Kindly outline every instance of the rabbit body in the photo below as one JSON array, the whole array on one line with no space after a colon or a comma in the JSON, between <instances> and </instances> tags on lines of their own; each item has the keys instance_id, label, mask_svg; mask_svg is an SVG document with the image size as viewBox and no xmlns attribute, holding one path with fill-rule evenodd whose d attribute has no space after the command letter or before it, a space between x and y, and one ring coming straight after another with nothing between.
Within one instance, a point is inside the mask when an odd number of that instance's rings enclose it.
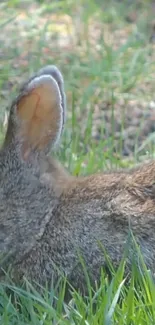
<instances>
[{"instance_id":1,"label":"rabbit body","mask_svg":"<svg viewBox=\"0 0 155 325\"><path fill-rule=\"evenodd\" d=\"M83 290L85 286L84 274L79 257L79 253L83 257L89 274L93 282L99 280L101 267L107 263L99 243L105 247L115 265L118 265L122 257L124 246L128 237L129 224L141 249L148 268L154 273L155 261L155 237L154 233L155 225L155 162L149 162L131 170L99 174L83 177L74 177L69 175L58 161L48 157L50 145L58 141L62 131L65 119L65 96L63 88L63 80L59 71L54 67L47 67L41 70L22 87L19 95L12 104L7 134L0 155L0 252L4 257L1 267L1 278L5 269L11 265L13 278L18 281L24 276L30 280L43 284L47 281L56 281L60 273L65 274L73 285ZM34 123L31 111L36 114L36 105L40 105L37 112L39 116ZM39 94L40 104L36 104L33 96ZM129 250L132 257L134 253L131 245Z\"/></svg>"},{"instance_id":2,"label":"rabbit body","mask_svg":"<svg viewBox=\"0 0 155 325\"><path fill-rule=\"evenodd\" d=\"M19 269L29 278L43 283L47 280L54 279L56 282L58 274L57 269L68 277L69 281L76 287L84 291L85 281L84 274L78 254L79 253L84 259L90 278L93 282L99 280L101 268L106 263L102 249L98 243L101 242L109 254L115 266L117 266L121 259L125 244L127 240L129 228L129 221L132 230L140 246L148 267L154 272L154 264L155 260L154 251L155 246L154 227L154 218L155 212L153 195L153 186L151 191L150 185L142 185L141 181L146 180L138 178L136 184L137 170L131 174L111 174L97 175L76 179L69 180L60 196L56 205L51 214L51 218L45 228L41 238L36 241L28 256L23 258L23 262L19 261ZM144 168L153 168L153 164L149 164L141 168L139 178L147 170ZM130 250L131 258L133 253L131 244Z\"/></svg>"}]
</instances>

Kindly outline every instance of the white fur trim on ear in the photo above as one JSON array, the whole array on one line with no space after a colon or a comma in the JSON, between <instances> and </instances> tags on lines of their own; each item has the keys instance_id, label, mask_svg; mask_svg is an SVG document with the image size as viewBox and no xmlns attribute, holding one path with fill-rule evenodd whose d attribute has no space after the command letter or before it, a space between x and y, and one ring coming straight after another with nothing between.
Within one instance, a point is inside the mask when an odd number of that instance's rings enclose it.
<instances>
[{"instance_id":1,"label":"white fur trim on ear","mask_svg":"<svg viewBox=\"0 0 155 325\"><path fill-rule=\"evenodd\" d=\"M63 111L63 125L64 125L66 118L66 95L64 89L64 81L63 76L59 69L54 65L48 65L42 68L38 71L37 76L45 75L49 75L52 76L57 83L60 91L61 96L61 100Z\"/></svg>"}]
</instances>

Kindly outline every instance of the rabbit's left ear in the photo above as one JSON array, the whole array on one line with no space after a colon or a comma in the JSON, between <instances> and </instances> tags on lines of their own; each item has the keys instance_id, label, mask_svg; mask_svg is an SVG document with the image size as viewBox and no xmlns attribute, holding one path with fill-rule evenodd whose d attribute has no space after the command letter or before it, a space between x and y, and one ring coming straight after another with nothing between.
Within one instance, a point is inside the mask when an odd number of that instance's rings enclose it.
<instances>
[{"instance_id":1,"label":"rabbit's left ear","mask_svg":"<svg viewBox=\"0 0 155 325\"><path fill-rule=\"evenodd\" d=\"M22 157L26 157L33 151L38 152L43 151L48 152L51 146L59 141L63 126L63 113L61 96L59 88L57 83L52 76L48 75L44 75L35 78L29 82L19 95L16 101L12 106L11 110L9 123L8 128L9 140L10 138L10 133L9 131L12 127L13 133L11 129L12 136L16 136L16 145L18 145L18 139L21 144Z\"/></svg>"}]
</instances>

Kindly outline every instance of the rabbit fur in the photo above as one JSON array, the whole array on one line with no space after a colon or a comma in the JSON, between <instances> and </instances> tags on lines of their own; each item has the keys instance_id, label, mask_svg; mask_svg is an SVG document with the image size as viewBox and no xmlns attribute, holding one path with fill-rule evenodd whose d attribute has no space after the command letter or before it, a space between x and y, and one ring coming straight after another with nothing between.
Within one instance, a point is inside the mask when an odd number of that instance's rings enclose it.
<instances>
[{"instance_id":1,"label":"rabbit fur","mask_svg":"<svg viewBox=\"0 0 155 325\"><path fill-rule=\"evenodd\" d=\"M10 267L12 276L15 281L20 281L24 276L30 280L43 284L47 281L56 281L60 273L66 275L68 279L75 287L80 287L82 291L85 287L84 274L79 258L79 252L83 258L92 282L99 280L101 267L107 264L100 246L99 242L105 247L114 265L118 265L122 257L124 246L128 236L129 224L140 247L148 268L154 273L155 261L155 165L154 161L143 164L131 170L126 170L115 172L100 173L83 177L73 177L62 167L60 163L50 156L50 151L60 140L65 121L66 111L66 100L63 77L56 66L47 66L41 70L21 87L18 95L13 102L11 106L7 132L0 154L0 253L2 257L0 276L2 280L6 270ZM130 254L134 253L131 245Z\"/></svg>"}]
</instances>

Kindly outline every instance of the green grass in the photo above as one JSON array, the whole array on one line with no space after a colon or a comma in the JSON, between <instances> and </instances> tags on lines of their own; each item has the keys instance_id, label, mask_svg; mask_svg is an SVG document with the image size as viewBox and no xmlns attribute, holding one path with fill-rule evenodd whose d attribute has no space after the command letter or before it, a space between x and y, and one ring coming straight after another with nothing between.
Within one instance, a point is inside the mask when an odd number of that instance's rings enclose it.
<instances>
[{"instance_id":1,"label":"green grass","mask_svg":"<svg viewBox=\"0 0 155 325\"><path fill-rule=\"evenodd\" d=\"M9 105L17 90L18 84L45 64L56 64L64 74L66 91L68 100L68 109L66 126L57 156L70 171L73 175L84 174L90 174L100 170L106 170L110 168L130 167L138 160L154 155L154 134L146 139L142 148L138 147L137 142L140 124L137 128L135 140L135 149L131 158L126 159L122 157L123 133L125 129L125 118L130 102L134 100L134 105L151 101L154 97L154 83L155 67L154 45L149 42L151 31L150 23L154 16L151 7L151 1L109 1L97 0L39 1L30 11L31 1L25 1L23 6L20 1L11 1L0 2L0 47L1 51L0 72L0 93L1 101L0 124L0 141L2 142L6 127L4 121ZM131 278L126 280L124 273L125 260L123 260L118 270L114 270L111 283L103 270L101 277L101 282L94 292L89 286L89 297L82 297L79 292L72 291L69 303L65 303L64 298L66 281L57 286L48 293L46 289L41 297L28 282L26 290L8 285L0 285L0 324L24 324L82 324L88 325L135 324L155 324L155 286L149 272L143 264L144 272L142 273L133 265ZM96 141L92 136L95 123L94 108L101 112L103 106L109 107L110 115L110 136L106 136L107 124L103 118L100 124L100 138ZM121 131L118 141L117 151L114 155L115 137L115 108L123 101L124 105L120 116L121 122ZM138 12L136 22L127 23L127 17L134 12ZM64 23L58 24L62 19ZM143 119L139 122L143 123Z\"/></svg>"},{"instance_id":2,"label":"green grass","mask_svg":"<svg viewBox=\"0 0 155 325\"><path fill-rule=\"evenodd\" d=\"M76 324L80 325L85 324L105 325L116 324L155 324L155 287L149 271L148 272L139 251L139 268L133 262L131 277L124 275L126 260L124 256L117 271L109 264L112 274L111 282L103 270L100 281L95 290L91 288L88 278L88 296L82 297L80 293L70 288L70 299L66 302L65 298L66 281L65 279L58 283L48 292L45 288L41 296L32 285L25 280L26 289L18 288L13 285L7 285L1 284L0 289L0 318L1 324L25 324L32 324L36 325L41 324Z\"/></svg>"}]
</instances>

